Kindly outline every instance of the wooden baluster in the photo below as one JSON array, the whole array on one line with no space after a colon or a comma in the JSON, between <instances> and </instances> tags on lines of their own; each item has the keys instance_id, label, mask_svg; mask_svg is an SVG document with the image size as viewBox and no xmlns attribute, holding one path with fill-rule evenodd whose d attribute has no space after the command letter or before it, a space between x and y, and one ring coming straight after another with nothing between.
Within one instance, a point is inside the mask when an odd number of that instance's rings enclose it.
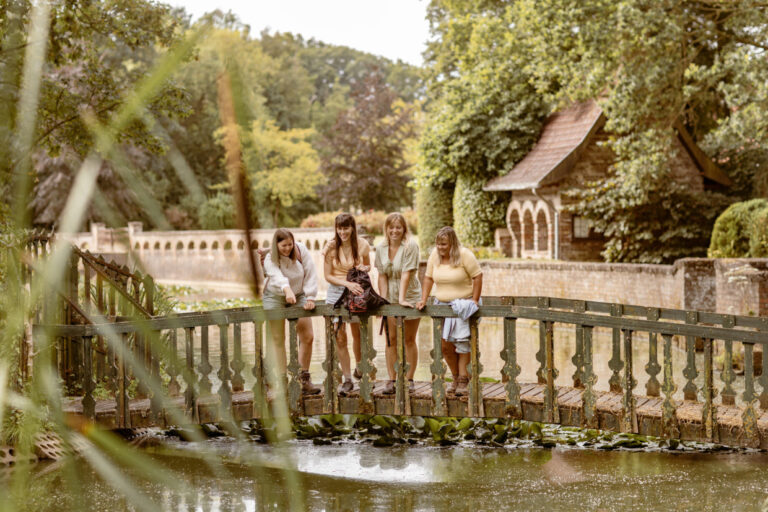
<instances>
[{"instance_id":1,"label":"wooden baluster","mask_svg":"<svg viewBox=\"0 0 768 512\"><path fill-rule=\"evenodd\" d=\"M362 374L362 378L359 383L360 394L359 399L359 411L364 414L375 414L375 409L373 391L376 374L376 369L373 360L375 355L375 351L373 347L371 332L371 321L368 315L360 317L361 357L359 368Z\"/></svg>"},{"instance_id":2,"label":"wooden baluster","mask_svg":"<svg viewBox=\"0 0 768 512\"><path fill-rule=\"evenodd\" d=\"M289 333L289 355L287 368L288 376L288 390L287 388L288 405L291 415L296 416L302 414L302 397L300 379L300 373L301 369L298 358L297 318L288 319Z\"/></svg>"},{"instance_id":3,"label":"wooden baluster","mask_svg":"<svg viewBox=\"0 0 768 512\"><path fill-rule=\"evenodd\" d=\"M537 381L540 385L546 383L546 348L547 326L547 322L542 320L543 321L539 321L539 349L535 355L536 360L539 362L539 367L536 372Z\"/></svg>"},{"instance_id":4,"label":"wooden baluster","mask_svg":"<svg viewBox=\"0 0 768 512\"><path fill-rule=\"evenodd\" d=\"M517 379L521 372L521 368L517 363L516 330L516 318L509 318L505 317L503 322L504 336L504 347L500 354L501 358L505 361L502 371L502 373L507 379L505 386L506 395L505 408L506 415L512 418L523 419L520 393L521 389Z\"/></svg>"},{"instance_id":5,"label":"wooden baluster","mask_svg":"<svg viewBox=\"0 0 768 512\"><path fill-rule=\"evenodd\" d=\"M244 390L244 379L242 375L242 370L246 367L242 357L242 327L240 323L236 323L233 327L233 346L234 352L231 367L233 371L232 382L232 386L233 392L239 392Z\"/></svg>"},{"instance_id":6,"label":"wooden baluster","mask_svg":"<svg viewBox=\"0 0 768 512\"><path fill-rule=\"evenodd\" d=\"M175 328L170 330L168 339L169 347L169 363L167 366L167 371L170 378L168 385L168 395L171 397L179 396L180 392L180 385L177 379L179 373L178 364L177 330Z\"/></svg>"},{"instance_id":7,"label":"wooden baluster","mask_svg":"<svg viewBox=\"0 0 768 512\"><path fill-rule=\"evenodd\" d=\"M154 304L154 281L151 275L146 275L143 279L143 284L145 292L145 308L147 312L151 315L155 315Z\"/></svg>"},{"instance_id":8,"label":"wooden baluster","mask_svg":"<svg viewBox=\"0 0 768 512\"><path fill-rule=\"evenodd\" d=\"M337 387L340 383L341 378L336 355L336 330L331 316L325 316L325 349L326 358L322 365L326 375L324 382L323 409L325 413L339 413L338 391Z\"/></svg>"},{"instance_id":9,"label":"wooden baluster","mask_svg":"<svg viewBox=\"0 0 768 512\"><path fill-rule=\"evenodd\" d=\"M703 389L704 401L704 405L702 411L702 423L704 427L704 432L708 440L715 442L719 437L719 433L717 423L717 414L716 407L713 403L713 400L716 395L716 390L714 389L713 374L713 340L710 338L704 338L704 385Z\"/></svg>"},{"instance_id":10,"label":"wooden baluster","mask_svg":"<svg viewBox=\"0 0 768 512\"><path fill-rule=\"evenodd\" d=\"M723 366L723 370L721 374L721 379L724 384L724 387L721 396L721 401L723 405L735 406L735 399L736 393L732 385L735 380L735 373L733 369L733 342L730 340L724 340Z\"/></svg>"},{"instance_id":11,"label":"wooden baluster","mask_svg":"<svg viewBox=\"0 0 768 512\"><path fill-rule=\"evenodd\" d=\"M620 373L624 367L624 363L621 359L620 349L621 343L621 328L614 328L612 331L612 357L609 363L609 369L613 370L609 382L609 388L611 392L618 393L622 393L621 378ZM611 304L611 316L620 317L623 315L623 306L620 304Z\"/></svg>"},{"instance_id":12,"label":"wooden baluster","mask_svg":"<svg viewBox=\"0 0 768 512\"><path fill-rule=\"evenodd\" d=\"M116 290L113 285L109 284L108 289L108 309L110 317L114 318L117 314L117 305ZM110 274L114 282L118 282L116 280L117 276L113 273Z\"/></svg>"},{"instance_id":13,"label":"wooden baluster","mask_svg":"<svg viewBox=\"0 0 768 512\"><path fill-rule=\"evenodd\" d=\"M255 379L252 389L253 393L253 397L254 417L261 418L265 417L266 405L266 396L265 377L263 369L263 323L259 321L253 322L254 332L254 363L251 372Z\"/></svg>"},{"instance_id":14,"label":"wooden baluster","mask_svg":"<svg viewBox=\"0 0 768 512\"><path fill-rule=\"evenodd\" d=\"M145 370L148 376L150 372L149 367L146 365L144 357L144 348L145 342L148 342L140 332L135 332L134 337L134 361L132 375L138 382L136 396L138 398L146 398L149 394L149 389L144 379L139 377L135 369L136 366L141 367Z\"/></svg>"},{"instance_id":15,"label":"wooden baluster","mask_svg":"<svg viewBox=\"0 0 768 512\"><path fill-rule=\"evenodd\" d=\"M572 359L575 369L573 376L572 376L574 388L584 388L584 352L583 329L582 325L577 324L575 327L575 352ZM576 301L574 305L574 312L583 314L586 310L586 301Z\"/></svg>"},{"instance_id":16,"label":"wooden baluster","mask_svg":"<svg viewBox=\"0 0 768 512\"><path fill-rule=\"evenodd\" d=\"M433 347L430 353L432 360L430 368L432 375L432 416L447 416L447 410L445 380L446 365L443 360L442 349L442 318L432 318L433 328Z\"/></svg>"},{"instance_id":17,"label":"wooden baluster","mask_svg":"<svg viewBox=\"0 0 768 512\"><path fill-rule=\"evenodd\" d=\"M583 332L583 360L584 364L583 379L585 387L582 397L583 415L582 426L586 428L598 428L599 424L596 406L596 396L594 392L594 387L597 382L597 377L594 372L593 365L593 327L584 325L582 330Z\"/></svg>"},{"instance_id":18,"label":"wooden baluster","mask_svg":"<svg viewBox=\"0 0 768 512\"><path fill-rule=\"evenodd\" d=\"M114 348L117 355L117 380L116 413L116 426L119 428L130 428L131 424L128 390L128 383L126 363L126 355L129 349L129 339L127 333L123 333L120 346Z\"/></svg>"},{"instance_id":19,"label":"wooden baluster","mask_svg":"<svg viewBox=\"0 0 768 512\"><path fill-rule=\"evenodd\" d=\"M82 337L84 370L83 373L83 391L84 395L82 400L83 412L84 416L92 421L95 421L95 401L93 397L93 392L95 385L93 378L93 340L91 336Z\"/></svg>"},{"instance_id":20,"label":"wooden baluster","mask_svg":"<svg viewBox=\"0 0 768 512\"><path fill-rule=\"evenodd\" d=\"M637 382L633 375L632 338L632 331L628 329L623 329L624 349L625 356L624 369L624 376L622 384L624 391L622 406L622 416L620 424L623 432L627 432L638 433L638 429L636 413L636 401L632 391L636 387Z\"/></svg>"},{"instance_id":21,"label":"wooden baluster","mask_svg":"<svg viewBox=\"0 0 768 512\"><path fill-rule=\"evenodd\" d=\"M584 334L582 325L575 325L575 353L571 360L574 365L575 370L572 376L573 384L574 388L584 388L583 379L583 342L584 344L583 338Z\"/></svg>"},{"instance_id":22,"label":"wooden baluster","mask_svg":"<svg viewBox=\"0 0 768 512\"><path fill-rule=\"evenodd\" d=\"M194 420L195 403L197 395L195 388L196 386L196 376L194 366L194 327L188 327L184 329L185 333L185 349L186 371L182 374L186 384L184 393L185 415L189 420Z\"/></svg>"},{"instance_id":23,"label":"wooden baluster","mask_svg":"<svg viewBox=\"0 0 768 512\"><path fill-rule=\"evenodd\" d=\"M684 396L684 400L697 401L698 390L695 381L698 375L695 359L695 336L685 336L685 341L687 360L687 364L683 371L683 374L687 381L683 389ZM690 324L694 324L698 322L698 314L694 311L688 311L686 314L686 323Z\"/></svg>"},{"instance_id":24,"label":"wooden baluster","mask_svg":"<svg viewBox=\"0 0 768 512\"><path fill-rule=\"evenodd\" d=\"M115 363L109 359L114 357L114 353L107 346L103 337L99 335L97 338L97 346L100 352L100 355L97 360L97 374L102 380L105 376L112 384L108 385L108 389L113 392L116 390L112 387L117 378L115 373L110 373ZM106 315L104 290L103 285L103 278L100 273L96 273L96 308L99 315ZM99 367L101 364L101 370Z\"/></svg>"},{"instance_id":25,"label":"wooden baluster","mask_svg":"<svg viewBox=\"0 0 768 512\"><path fill-rule=\"evenodd\" d=\"M766 368L766 356L768 356L766 352L767 345L764 344L760 346L762 350L761 357L762 355L761 366L761 373L758 381L761 387L761 391L759 398L760 406L762 410L768 410L768 368Z\"/></svg>"},{"instance_id":26,"label":"wooden baluster","mask_svg":"<svg viewBox=\"0 0 768 512\"><path fill-rule=\"evenodd\" d=\"M754 362L753 353L754 345L751 343L743 343L744 349L745 390L742 396L746 405L742 415L742 419L743 423L741 441L742 445L749 447L758 448L760 443L759 432L757 426L757 421L756 406L757 402L754 384Z\"/></svg>"},{"instance_id":27,"label":"wooden baluster","mask_svg":"<svg viewBox=\"0 0 768 512\"><path fill-rule=\"evenodd\" d=\"M677 387L674 381L672 353L672 335L668 334L662 334L663 344L663 383L662 390L664 394L664 398L662 406L662 427L663 435L668 438L677 439L680 437L680 433L676 415L677 405L674 399L674 395L677 390Z\"/></svg>"},{"instance_id":28,"label":"wooden baluster","mask_svg":"<svg viewBox=\"0 0 768 512\"><path fill-rule=\"evenodd\" d=\"M661 370L661 366L658 362L658 334L654 332L649 332L649 345L648 362L645 366L645 372L649 375L649 379L646 384L646 395L652 397L659 397L661 385L657 377ZM649 308L647 314L648 321L658 321L660 314L659 308Z\"/></svg>"},{"instance_id":29,"label":"wooden baluster","mask_svg":"<svg viewBox=\"0 0 768 512\"><path fill-rule=\"evenodd\" d=\"M218 324L219 334L220 360L220 366L217 374L221 382L218 393L221 398L220 406L222 418L231 418L232 394L232 390L230 385L231 371L229 366L228 347L228 324Z\"/></svg>"},{"instance_id":30,"label":"wooden baluster","mask_svg":"<svg viewBox=\"0 0 768 512\"><path fill-rule=\"evenodd\" d=\"M160 376L159 358L156 353L148 362L146 369L148 380L147 384L151 395L150 401L151 415L156 425L164 425L163 408L163 401L162 382ZM152 330L145 339L145 347L159 344L162 336L162 332ZM149 355L153 356L153 351L149 351ZM176 364L175 357L171 364Z\"/></svg>"},{"instance_id":31,"label":"wooden baluster","mask_svg":"<svg viewBox=\"0 0 768 512\"><path fill-rule=\"evenodd\" d=\"M82 345L79 339L75 338L67 338L68 368L69 379L70 386L82 380ZM68 296L73 303L79 304L79 278L78 267L79 259L74 253L70 255L69 276L68 274L69 285ZM67 324L72 326L76 321L76 314L73 308L65 304L66 312Z\"/></svg>"},{"instance_id":32,"label":"wooden baluster","mask_svg":"<svg viewBox=\"0 0 768 512\"><path fill-rule=\"evenodd\" d=\"M82 260L83 267L84 285L83 287L84 291L83 310L86 314L90 315L92 310L91 305L92 305L91 294L91 269L89 264L84 260Z\"/></svg>"},{"instance_id":33,"label":"wooden baluster","mask_svg":"<svg viewBox=\"0 0 768 512\"><path fill-rule=\"evenodd\" d=\"M210 395L211 391L212 385L208 376L212 370L209 359L209 329L207 325L203 325L201 328L201 360L197 370L201 373L199 384L200 396Z\"/></svg>"},{"instance_id":34,"label":"wooden baluster","mask_svg":"<svg viewBox=\"0 0 768 512\"><path fill-rule=\"evenodd\" d=\"M470 334L470 361L467 369L469 373L469 381L468 412L473 417L485 417L482 385L480 378L483 368L480 359L480 354L478 330L478 318L474 316L469 318Z\"/></svg>"},{"instance_id":35,"label":"wooden baluster","mask_svg":"<svg viewBox=\"0 0 768 512\"><path fill-rule=\"evenodd\" d=\"M410 405L409 394L406 383L407 361L406 363L404 344L404 318L399 316L396 319L396 360L394 366L396 376L395 383L395 398L394 413L397 415L410 415Z\"/></svg>"},{"instance_id":36,"label":"wooden baluster","mask_svg":"<svg viewBox=\"0 0 768 512\"><path fill-rule=\"evenodd\" d=\"M545 359L546 367L545 371L546 385L544 392L544 405L546 422L551 423L559 423L559 409L557 403L557 389L555 386L555 381L559 373L555 367L554 361L553 322L547 321L545 331Z\"/></svg>"}]
</instances>

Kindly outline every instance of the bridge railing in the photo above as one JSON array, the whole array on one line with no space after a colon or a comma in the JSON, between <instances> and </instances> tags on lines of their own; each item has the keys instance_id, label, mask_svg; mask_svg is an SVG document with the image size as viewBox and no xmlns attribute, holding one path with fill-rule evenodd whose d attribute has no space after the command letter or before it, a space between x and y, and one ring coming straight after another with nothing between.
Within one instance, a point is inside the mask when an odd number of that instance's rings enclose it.
<instances>
[{"instance_id":1,"label":"bridge railing","mask_svg":"<svg viewBox=\"0 0 768 512\"><path fill-rule=\"evenodd\" d=\"M443 318L455 315L449 306L427 306L422 312L399 306L384 306L374 313L397 319L396 391L391 414L500 416L656 435L668 438L694 438L719 442L723 428L733 432L733 421L721 428L718 406L739 418L736 444L758 447L768 443L758 429L758 417L768 409L768 373L754 363L768 342L768 319L700 312L542 297L484 297L484 304L470 320L469 395L461 401L446 395L446 367L442 359L441 328ZM114 355L109 361L116 403L115 427L129 427L136 422L129 405L132 380L156 391L151 395L151 414L157 425L168 421L167 410L175 404L188 419L205 422L205 407L217 407L226 418L233 409L233 396L245 391L244 371L254 376L250 418L265 414L267 376L263 322L274 319L288 319L287 405L291 415L347 412L380 413L373 390L376 374L371 315L361 317L362 377L356 397L340 397L336 391L341 379L332 318L340 316L349 320L349 314L320 303L314 311L293 308L266 311L259 307L194 313L110 323L35 326L34 336L79 339L83 348L83 415L96 421L92 359L95 336L109 340ZM403 320L425 316L433 319L431 362L431 398L416 411L407 386ZM320 398L302 397L299 375L297 319L320 316L325 318L324 392ZM478 323L483 316L503 319L501 385L503 389L502 406L492 408L484 397ZM536 385L542 388L543 401L536 411L523 402L517 323L522 320L538 324ZM555 363L555 326L574 330L572 387L555 386L559 371ZM606 421L597 404L607 393L596 389L597 377L594 354L599 350L610 351L608 386L615 422ZM638 400L661 402L660 417L639 419ZM579 411L561 419L562 404L558 402L560 392L577 397ZM684 342L683 382L677 382L673 355L678 339ZM217 362L211 361L211 329L218 329L218 379L211 378ZM640 397L635 393L640 372L645 372L648 380ZM721 387L715 380L716 357L722 360ZM610 330L610 343L595 335L595 328ZM140 350L148 344L155 346L149 362ZM734 363L743 357L743 379L735 373ZM647 356L641 361L634 360L639 343ZM251 344L254 355L246 362L243 347ZM245 340L243 326L253 324L253 335ZM682 384L683 401L675 395ZM229 326L233 336L230 353ZM740 393L735 392L738 378Z\"/></svg>"}]
</instances>

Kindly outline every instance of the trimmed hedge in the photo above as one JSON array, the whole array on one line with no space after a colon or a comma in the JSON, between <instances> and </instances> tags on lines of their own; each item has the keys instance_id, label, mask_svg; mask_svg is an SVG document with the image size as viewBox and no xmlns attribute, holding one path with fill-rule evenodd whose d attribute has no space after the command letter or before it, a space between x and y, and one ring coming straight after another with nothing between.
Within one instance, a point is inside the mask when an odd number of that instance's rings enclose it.
<instances>
[{"instance_id":1,"label":"trimmed hedge","mask_svg":"<svg viewBox=\"0 0 768 512\"><path fill-rule=\"evenodd\" d=\"M452 185L426 185L418 188L416 194L416 208L419 230L419 244L423 254L428 254L434 245L434 238L439 229L453 224L453 198L454 190Z\"/></svg>"},{"instance_id":2,"label":"trimmed hedge","mask_svg":"<svg viewBox=\"0 0 768 512\"><path fill-rule=\"evenodd\" d=\"M751 257L762 257L768 255L768 201L764 199L755 199L747 201L735 203L730 206L717 218L712 233L710 245L708 252L709 257L718 258Z\"/></svg>"},{"instance_id":3,"label":"trimmed hedge","mask_svg":"<svg viewBox=\"0 0 768 512\"><path fill-rule=\"evenodd\" d=\"M482 187L487 180L483 177L464 174L458 177L453 199L454 227L459 238L463 245L473 247L494 245L494 232L497 227L504 226L505 222L504 218L507 205L502 194L482 191Z\"/></svg>"}]
</instances>

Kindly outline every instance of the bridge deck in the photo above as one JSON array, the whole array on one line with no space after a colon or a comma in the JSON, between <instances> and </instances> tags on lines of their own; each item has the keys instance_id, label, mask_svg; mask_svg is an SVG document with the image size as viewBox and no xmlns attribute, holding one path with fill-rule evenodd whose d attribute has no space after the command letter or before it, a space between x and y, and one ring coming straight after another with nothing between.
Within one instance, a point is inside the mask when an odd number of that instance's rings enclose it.
<instances>
[{"instance_id":1,"label":"bridge deck","mask_svg":"<svg viewBox=\"0 0 768 512\"><path fill-rule=\"evenodd\" d=\"M737 446L744 444L742 413L742 407L718 405L716 414L720 443ZM643 435L662 436L662 397L636 396L638 433ZM559 423L564 426L582 426L583 411L582 388L558 387L557 399ZM681 440L705 440L702 424L702 403L686 401L678 404L676 412ZM596 391L599 429L621 431L622 394ZM521 385L522 420L545 422L544 403L545 384L526 383ZM168 425L172 422L165 410L158 421L151 416L149 399L132 399L130 403L131 418L130 425L134 428ZM485 417L505 417L505 391L503 383L483 383L483 408ZM430 382L415 382L415 391L410 394L411 415L431 416L432 390ZM222 419L220 412L220 396L208 395L197 400L196 417L192 421L201 423L216 422ZM232 417L237 421L247 420L255 417L252 391L233 392L232 399ZM115 400L97 400L95 409L97 422L105 428L115 428ZM394 414L395 396L381 394L386 381L376 381L374 389L375 414ZM360 412L359 390L357 385L349 396L339 398L339 413L355 414ZM447 394L448 416L460 417L467 416L468 399ZM306 416L323 414L323 394L303 397L302 412ZM74 421L82 420L83 410L80 398L68 398L64 404L64 412ZM757 424L761 439L768 439L768 412L758 412ZM184 403L183 397L171 398L173 405L181 413Z\"/></svg>"}]
</instances>

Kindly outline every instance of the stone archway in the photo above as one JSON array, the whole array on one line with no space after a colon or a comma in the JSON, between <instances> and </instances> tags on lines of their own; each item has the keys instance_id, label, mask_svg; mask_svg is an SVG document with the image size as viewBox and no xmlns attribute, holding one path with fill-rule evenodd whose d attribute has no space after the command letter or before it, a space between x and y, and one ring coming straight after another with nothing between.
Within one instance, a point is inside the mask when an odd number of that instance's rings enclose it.
<instances>
[{"instance_id":1,"label":"stone archway","mask_svg":"<svg viewBox=\"0 0 768 512\"><path fill-rule=\"evenodd\" d=\"M534 222L532 213L529 209L525 209L523 213L522 231L523 247L522 249L527 252L535 250L534 239Z\"/></svg>"},{"instance_id":2,"label":"stone archway","mask_svg":"<svg viewBox=\"0 0 768 512\"><path fill-rule=\"evenodd\" d=\"M512 248L512 252L511 256L514 258L521 258L522 240L523 240L522 233L522 225L520 217L520 211L512 205L511 203L507 213L507 227L512 240L511 244Z\"/></svg>"},{"instance_id":3,"label":"stone archway","mask_svg":"<svg viewBox=\"0 0 768 512\"><path fill-rule=\"evenodd\" d=\"M536 248L537 252L549 252L549 225L547 216L543 209L540 209L536 216Z\"/></svg>"}]
</instances>

